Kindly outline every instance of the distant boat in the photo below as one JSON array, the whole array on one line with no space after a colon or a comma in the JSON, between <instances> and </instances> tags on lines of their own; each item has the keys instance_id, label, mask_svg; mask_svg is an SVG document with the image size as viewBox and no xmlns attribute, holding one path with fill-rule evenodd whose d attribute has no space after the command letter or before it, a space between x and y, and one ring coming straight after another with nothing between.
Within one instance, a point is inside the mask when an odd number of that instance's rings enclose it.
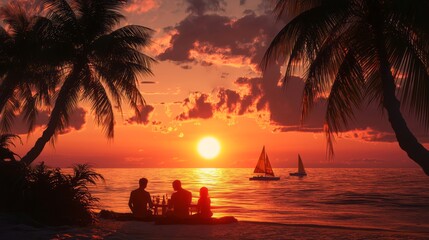
<instances>
[{"instance_id":1,"label":"distant boat","mask_svg":"<svg viewBox=\"0 0 429 240\"><path fill-rule=\"evenodd\" d=\"M249 180L272 181L270 180L278 180L281 178L275 176L270 163L268 156L265 151L265 146L264 146L261 153L257 164L255 168L254 173L258 174L259 175L249 178Z\"/></svg>"},{"instance_id":2,"label":"distant boat","mask_svg":"<svg viewBox=\"0 0 429 240\"><path fill-rule=\"evenodd\" d=\"M301 158L299 154L298 155L298 172L290 173L288 174L291 176L298 176L302 177L303 176L307 176L307 174L304 168L304 166Z\"/></svg>"}]
</instances>

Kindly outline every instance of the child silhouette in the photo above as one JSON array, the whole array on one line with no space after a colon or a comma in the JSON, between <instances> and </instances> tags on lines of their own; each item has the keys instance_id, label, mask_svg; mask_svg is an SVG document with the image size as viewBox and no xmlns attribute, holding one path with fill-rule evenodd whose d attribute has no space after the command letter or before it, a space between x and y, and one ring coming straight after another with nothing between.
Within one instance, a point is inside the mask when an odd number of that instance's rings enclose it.
<instances>
[{"instance_id":1,"label":"child silhouette","mask_svg":"<svg viewBox=\"0 0 429 240\"><path fill-rule=\"evenodd\" d=\"M197 204L197 215L203 218L210 218L213 214L211 210L211 201L208 194L208 188L204 187L203 186L200 190L200 197Z\"/></svg>"}]
</instances>

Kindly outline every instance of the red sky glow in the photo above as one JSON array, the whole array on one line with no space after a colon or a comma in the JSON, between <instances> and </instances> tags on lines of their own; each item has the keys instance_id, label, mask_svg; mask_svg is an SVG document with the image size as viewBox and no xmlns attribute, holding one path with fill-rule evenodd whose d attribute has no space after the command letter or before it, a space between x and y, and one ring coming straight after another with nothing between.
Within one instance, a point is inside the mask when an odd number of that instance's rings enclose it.
<instances>
[{"instance_id":1,"label":"red sky glow","mask_svg":"<svg viewBox=\"0 0 429 240\"><path fill-rule=\"evenodd\" d=\"M416 166L399 147L385 115L377 106L370 105L356 111L356 119L337 136L335 144L335 158L329 161L325 159L326 140L322 131L324 120L324 100L320 99L302 125L300 121L300 105L303 82L299 75L290 79L285 87L279 86L283 70L281 66L273 64L262 75L259 66L266 47L285 22L275 20L269 1L261 0L180 0L176 1L158 0L129 0L123 11L127 18L123 24L139 24L155 30L152 47L143 51L159 61L153 68L154 77L141 78L140 89L146 101L147 106L141 106L143 118L137 119L133 112L125 108L123 115L117 112L114 140L108 140L100 127L96 126L91 110L82 102L79 109L71 119L71 126L56 139L55 146L48 145L38 159L52 166L67 167L74 163L88 163L96 167L254 167L263 145L265 145L273 167L296 167L297 155L300 154L308 168L315 167L412 167ZM21 134L24 144L11 149L22 155L31 148L43 129L48 113L43 111L38 118L36 130L28 136L22 122L18 119L12 132ZM215 159L205 160L197 152L197 141L206 136L212 136L218 139L221 145L221 152ZM409 125L421 142L427 143L429 139L427 134L415 119L409 117Z\"/></svg>"}]
</instances>

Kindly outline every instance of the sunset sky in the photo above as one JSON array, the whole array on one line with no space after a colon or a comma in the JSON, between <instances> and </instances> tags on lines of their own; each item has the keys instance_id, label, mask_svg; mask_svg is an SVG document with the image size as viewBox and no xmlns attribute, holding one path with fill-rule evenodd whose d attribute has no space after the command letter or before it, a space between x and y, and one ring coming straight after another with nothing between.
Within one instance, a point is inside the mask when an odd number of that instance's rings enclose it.
<instances>
[{"instance_id":1,"label":"sunset sky","mask_svg":"<svg viewBox=\"0 0 429 240\"><path fill-rule=\"evenodd\" d=\"M285 23L282 19L276 22L269 0L130 0L124 10L127 20L122 24L138 24L154 29L153 46L143 51L159 61L153 67L154 76L141 79L140 89L148 104L142 110L145 114L144 124L137 124L132 112L125 109L123 115L117 113L114 139L108 140L100 128L94 124L94 117L85 102L72 118L72 127L56 139L55 147L48 145L38 159L52 166L67 167L74 163L89 163L96 167L254 167L261 150L265 146L273 167L296 167L298 152L307 167L412 167L416 166L399 147L385 115L377 106L364 106L356 113L358 117L337 137L335 145L335 158L331 161L325 160L326 140L322 130L324 119L323 98L315 107L304 123L300 125L300 99L303 83L299 76L290 80L284 89L278 84L282 76L282 67L272 63L263 76L258 65L270 41ZM12 149L21 155L25 154L39 136L47 117L46 113L40 113L38 130L27 136L21 122L17 121L13 132L21 134L24 144ZM198 141L205 136L212 136L221 143L221 152L215 159L207 160L198 154L197 147ZM412 118L409 123L421 142L429 141L427 135Z\"/></svg>"}]
</instances>

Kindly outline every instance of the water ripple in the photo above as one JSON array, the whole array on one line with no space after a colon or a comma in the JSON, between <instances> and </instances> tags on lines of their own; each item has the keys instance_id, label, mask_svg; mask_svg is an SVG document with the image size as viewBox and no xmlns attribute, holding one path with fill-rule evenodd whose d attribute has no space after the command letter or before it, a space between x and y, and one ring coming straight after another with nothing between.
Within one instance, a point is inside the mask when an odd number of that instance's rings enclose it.
<instances>
[{"instance_id":1,"label":"water ripple","mask_svg":"<svg viewBox=\"0 0 429 240\"><path fill-rule=\"evenodd\" d=\"M171 182L176 179L182 180L183 187L193 192L193 202L197 202L199 189L202 185L208 187L211 198L215 216L234 215L240 220L263 222L273 222L285 224L313 224L363 228L398 229L411 229L417 226L421 229L429 230L429 186L427 182L428 178L418 169L308 169L309 176L301 178L287 176L295 169L275 169L276 173L281 176L281 181L265 182L256 182L247 180L253 169L96 169L106 177L106 184L102 183L91 189L95 195L100 198L100 207L121 212L129 212L127 204L130 191L138 187L138 178L145 177L149 179L148 190L153 196L171 195L172 191Z\"/></svg>"}]
</instances>

